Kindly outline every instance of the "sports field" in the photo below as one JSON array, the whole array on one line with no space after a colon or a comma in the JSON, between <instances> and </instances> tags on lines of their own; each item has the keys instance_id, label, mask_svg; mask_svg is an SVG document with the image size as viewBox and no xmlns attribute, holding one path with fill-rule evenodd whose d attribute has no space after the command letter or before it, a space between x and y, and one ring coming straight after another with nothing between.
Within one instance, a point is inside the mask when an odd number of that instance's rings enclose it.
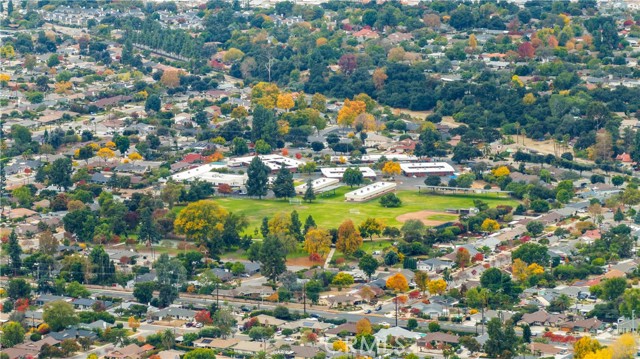
<instances>
[{"instance_id":1,"label":"sports field","mask_svg":"<svg viewBox=\"0 0 640 359\"><path fill-rule=\"evenodd\" d=\"M348 203L344 201L344 194L350 191L350 187L340 187L332 194L318 197L313 203L290 204L289 200L284 200L225 197L216 197L214 200L231 212L244 214L251 223L247 233L253 233L254 229L259 228L263 217L270 217L279 212L290 212L295 209L299 214L302 223L310 214L320 228L335 228L346 219L352 219L356 225L369 217L381 218L386 225L399 226L403 224L396 218L404 214L422 211L441 212L441 214L431 213L428 219L444 221L456 220L456 216L444 213L447 208L466 208L473 207L473 199L479 199L488 203L491 208L499 204L516 206L517 202L509 198L490 196L456 195L436 195L421 193L414 191L400 191L396 193L404 204L398 208L385 208L380 205L377 199L363 203Z\"/></svg>"}]
</instances>

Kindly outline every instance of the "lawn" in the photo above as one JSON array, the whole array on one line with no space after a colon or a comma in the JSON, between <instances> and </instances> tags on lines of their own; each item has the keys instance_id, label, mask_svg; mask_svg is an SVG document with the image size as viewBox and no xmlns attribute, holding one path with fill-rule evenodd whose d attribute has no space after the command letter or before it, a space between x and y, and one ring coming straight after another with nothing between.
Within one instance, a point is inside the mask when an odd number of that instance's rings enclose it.
<instances>
[{"instance_id":1,"label":"lawn","mask_svg":"<svg viewBox=\"0 0 640 359\"><path fill-rule=\"evenodd\" d=\"M231 212L244 214L249 220L251 226L247 230L247 234L253 234L254 230L259 228L263 217L270 217L281 211L290 212L295 209L299 214L302 223L310 214L320 228L335 228L346 219L352 219L357 225L365 219L371 217L382 219L386 225L402 226L395 218L402 214L426 210L435 211L444 211L448 208L466 208L473 207L473 199L479 199L485 201L492 207L500 204L516 206L517 202L511 199L492 196L456 195L438 195L422 193L415 191L402 191L396 192L404 204L398 208L383 208L376 199L363 203L348 203L344 201L344 194L350 191L350 187L340 187L333 193L318 197L313 203L291 204L286 200L241 198L229 197L216 197L215 201ZM453 220L458 216L443 213L430 215L430 219L446 221Z\"/></svg>"}]
</instances>

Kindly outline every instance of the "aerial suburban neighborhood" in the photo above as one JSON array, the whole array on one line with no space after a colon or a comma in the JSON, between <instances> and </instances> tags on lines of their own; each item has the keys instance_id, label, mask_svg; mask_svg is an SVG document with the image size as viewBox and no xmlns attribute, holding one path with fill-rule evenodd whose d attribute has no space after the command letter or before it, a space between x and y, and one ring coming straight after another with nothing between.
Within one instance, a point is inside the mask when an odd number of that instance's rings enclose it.
<instances>
[{"instance_id":1,"label":"aerial suburban neighborhood","mask_svg":"<svg viewBox=\"0 0 640 359\"><path fill-rule=\"evenodd\" d=\"M0 0L0 359L238 359L457 359L480 358L628 359L639 357L640 265L640 0L373 1L277 0Z\"/></svg>"}]
</instances>

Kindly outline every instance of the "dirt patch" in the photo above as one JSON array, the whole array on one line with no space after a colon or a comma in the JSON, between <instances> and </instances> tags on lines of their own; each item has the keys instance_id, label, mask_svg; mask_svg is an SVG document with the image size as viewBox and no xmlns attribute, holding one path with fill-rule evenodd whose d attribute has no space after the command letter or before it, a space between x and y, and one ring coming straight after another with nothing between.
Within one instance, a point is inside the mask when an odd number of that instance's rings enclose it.
<instances>
[{"instance_id":1,"label":"dirt patch","mask_svg":"<svg viewBox=\"0 0 640 359\"><path fill-rule=\"evenodd\" d=\"M422 221L425 225L430 226L436 226L454 220L458 217L449 213L424 210L422 211L406 213L396 217L396 220L403 223L409 220L418 220ZM449 220L443 219L450 216L452 218Z\"/></svg>"},{"instance_id":2,"label":"dirt patch","mask_svg":"<svg viewBox=\"0 0 640 359\"><path fill-rule=\"evenodd\" d=\"M324 260L322 261L312 261L307 257L300 257L296 258L293 258L287 259L286 264L289 266L296 266L309 267L309 268L315 265L324 265Z\"/></svg>"}]
</instances>

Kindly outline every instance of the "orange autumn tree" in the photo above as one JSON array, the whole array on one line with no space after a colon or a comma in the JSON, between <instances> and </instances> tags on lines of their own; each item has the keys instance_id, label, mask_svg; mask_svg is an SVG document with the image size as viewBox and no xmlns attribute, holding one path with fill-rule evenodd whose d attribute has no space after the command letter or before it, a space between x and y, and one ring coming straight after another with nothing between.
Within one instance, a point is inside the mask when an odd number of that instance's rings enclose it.
<instances>
[{"instance_id":1,"label":"orange autumn tree","mask_svg":"<svg viewBox=\"0 0 640 359\"><path fill-rule=\"evenodd\" d=\"M343 106L338 113L337 122L341 125L345 127L351 126L354 122L357 116L365 112L366 108L366 104L362 101L353 101L346 98Z\"/></svg>"},{"instance_id":2,"label":"orange autumn tree","mask_svg":"<svg viewBox=\"0 0 640 359\"><path fill-rule=\"evenodd\" d=\"M408 290L409 286L406 277L401 273L396 273L387 279L386 283L386 287L396 292L404 292Z\"/></svg>"}]
</instances>

